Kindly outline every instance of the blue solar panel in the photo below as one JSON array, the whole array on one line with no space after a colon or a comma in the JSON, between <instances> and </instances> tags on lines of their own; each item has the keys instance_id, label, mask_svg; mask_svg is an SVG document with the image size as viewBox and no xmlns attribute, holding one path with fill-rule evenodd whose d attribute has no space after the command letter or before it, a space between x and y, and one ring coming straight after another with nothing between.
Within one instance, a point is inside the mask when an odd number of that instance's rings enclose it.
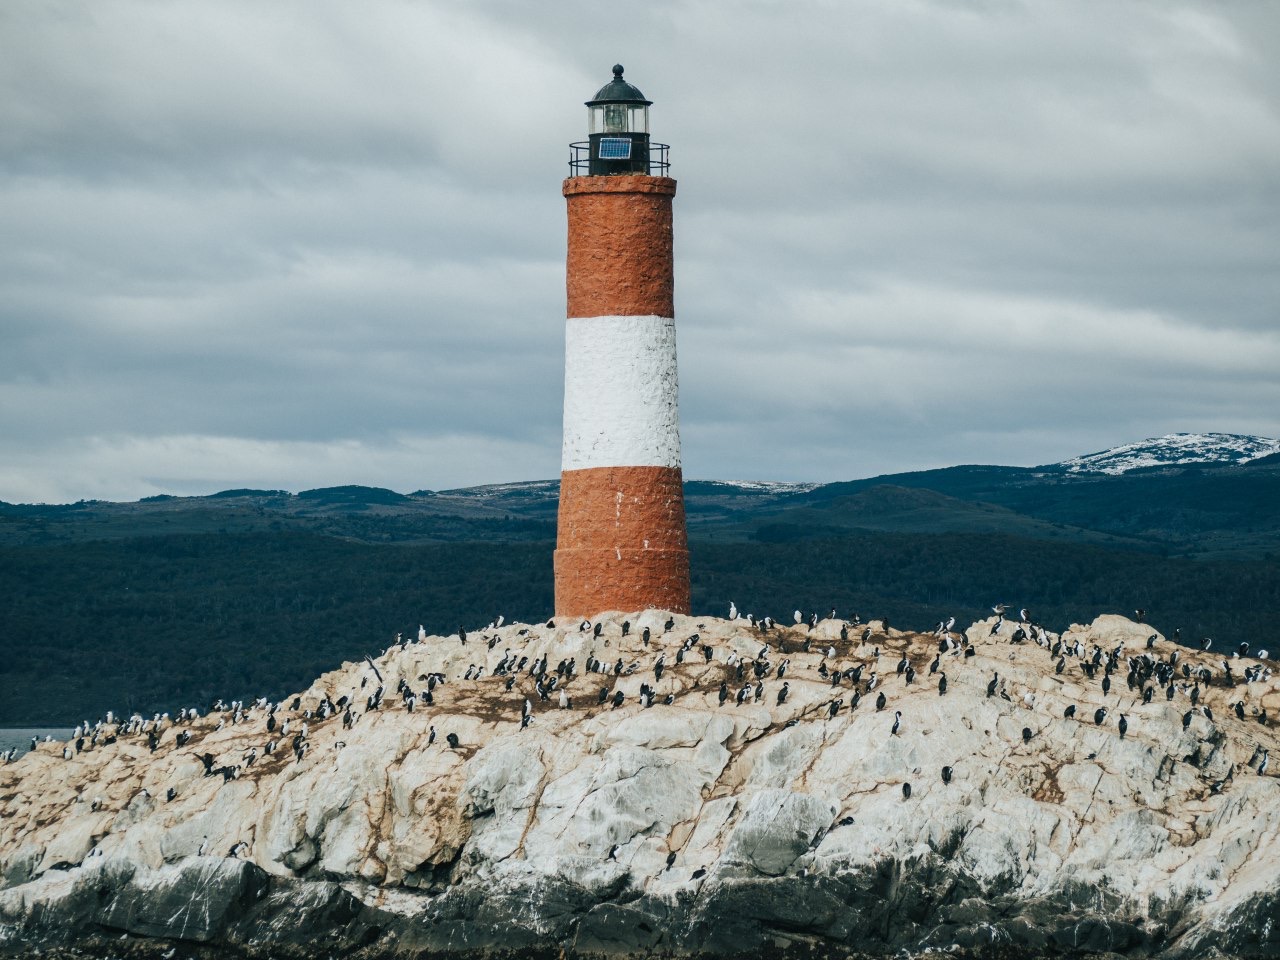
<instances>
[{"instance_id":1,"label":"blue solar panel","mask_svg":"<svg viewBox=\"0 0 1280 960\"><path fill-rule=\"evenodd\" d=\"M603 160L615 160L630 159L632 141L627 138L602 138L599 142L599 158Z\"/></svg>"}]
</instances>

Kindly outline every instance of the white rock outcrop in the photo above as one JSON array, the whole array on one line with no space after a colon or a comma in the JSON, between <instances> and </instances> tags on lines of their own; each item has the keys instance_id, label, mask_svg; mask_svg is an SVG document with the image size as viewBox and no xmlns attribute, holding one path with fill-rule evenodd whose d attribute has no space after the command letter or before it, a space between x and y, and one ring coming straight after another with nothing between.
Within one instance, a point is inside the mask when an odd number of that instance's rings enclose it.
<instances>
[{"instance_id":1,"label":"white rock outcrop","mask_svg":"<svg viewBox=\"0 0 1280 960\"><path fill-rule=\"evenodd\" d=\"M1106 616L1057 636L1010 642L1017 624L975 623L964 635L973 652L940 652L937 636L848 627L836 621L764 632L741 621L678 617L652 612L600 617L601 630L515 624L468 637L432 637L329 672L272 714L264 706L214 712L188 724L161 722L154 750L145 731L120 730L63 759L63 744L46 744L0 771L0 946L90 937L114 930L145 938L284 944L325 937L437 951L555 945L583 952L722 952L816 944L875 953L953 947L979 952L993 940L1030 951L1280 956L1280 926L1259 918L1280 909L1280 763L1258 770L1277 748L1280 683L1261 663L1189 651L1122 617ZM542 658L573 704L561 710L558 689L538 694L531 668ZM412 712L397 691L403 686L420 695ZM1155 668L1178 652L1167 684ZM641 684L653 688L654 705L640 705ZM339 704L336 715L319 716L322 701ZM292 748L306 723L302 758Z\"/></svg>"}]
</instances>

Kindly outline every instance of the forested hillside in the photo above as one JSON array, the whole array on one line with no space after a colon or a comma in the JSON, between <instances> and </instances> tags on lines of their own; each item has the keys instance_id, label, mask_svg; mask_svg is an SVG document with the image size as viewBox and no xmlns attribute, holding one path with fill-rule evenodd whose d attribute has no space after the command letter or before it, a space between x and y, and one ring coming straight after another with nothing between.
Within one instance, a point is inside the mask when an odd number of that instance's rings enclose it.
<instances>
[{"instance_id":1,"label":"forested hillside","mask_svg":"<svg viewBox=\"0 0 1280 960\"><path fill-rule=\"evenodd\" d=\"M0 658L0 724L70 723L106 710L171 710L221 697L281 696L338 663L387 647L397 632L416 632L419 622L434 632L481 628L500 613L509 619L546 620L552 607L552 542L500 543L364 544L311 533L261 532L119 539L54 545L0 547L0 620L4 653ZM1212 636L1225 647L1244 639L1266 647L1280 607L1280 565L1273 561L1191 561L1111 548L997 535L880 533L861 531L834 538L771 543L693 541L693 610L723 615L732 599L744 610L789 619L793 609L885 618L902 626L925 627L952 613L962 622L981 616L996 601L1029 606L1033 616L1054 629L1109 611L1127 613L1145 607L1153 624L1170 633L1180 626L1185 637Z\"/></svg>"},{"instance_id":2,"label":"forested hillside","mask_svg":"<svg viewBox=\"0 0 1280 960\"><path fill-rule=\"evenodd\" d=\"M0 724L71 722L111 709L156 711L228 697L280 696L340 662L382 649L400 632L478 630L496 617L545 621L552 609L552 559L559 488L556 480L412 493L353 486L302 491L231 490L208 497L157 497L134 503L84 502L54 506L0 504ZM925 628L950 614L966 624L998 602L1029 607L1034 618L1055 630L1102 613L1145 609L1154 626L1192 641L1208 635L1227 653L1241 641L1274 648L1273 626L1280 618L1280 457L1256 437L1177 435L1045 467L964 466L832 484L685 482L695 613L724 615L733 600L742 610L789 620L795 608Z\"/></svg>"}]
</instances>

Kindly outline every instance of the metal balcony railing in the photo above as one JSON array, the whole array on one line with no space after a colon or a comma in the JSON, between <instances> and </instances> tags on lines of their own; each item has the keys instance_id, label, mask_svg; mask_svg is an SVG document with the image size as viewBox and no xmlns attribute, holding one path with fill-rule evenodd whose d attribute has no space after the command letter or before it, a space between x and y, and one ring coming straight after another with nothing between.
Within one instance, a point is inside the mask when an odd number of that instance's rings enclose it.
<instances>
[{"instance_id":1,"label":"metal balcony railing","mask_svg":"<svg viewBox=\"0 0 1280 960\"><path fill-rule=\"evenodd\" d=\"M648 151L647 174L653 176L667 176L670 168L669 155L669 144L652 142L647 143ZM571 177L591 175L590 141L571 143L569 163ZM618 172L634 173L639 171L631 170Z\"/></svg>"}]
</instances>

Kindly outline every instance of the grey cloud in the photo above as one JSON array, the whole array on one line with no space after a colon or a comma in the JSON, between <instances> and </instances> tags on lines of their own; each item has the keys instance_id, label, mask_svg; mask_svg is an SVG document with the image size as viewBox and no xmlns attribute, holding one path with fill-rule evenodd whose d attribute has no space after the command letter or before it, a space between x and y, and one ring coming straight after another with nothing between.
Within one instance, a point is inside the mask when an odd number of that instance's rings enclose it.
<instances>
[{"instance_id":1,"label":"grey cloud","mask_svg":"<svg viewBox=\"0 0 1280 960\"><path fill-rule=\"evenodd\" d=\"M700 0L605 10L581 0L539 8L504 0L458 6L439 3L18 2L0 7L0 197L11 242L0 248L0 499L120 496L246 483L299 489L344 479L404 489L550 476L558 463L562 354L564 210L559 191L569 141L584 137L585 101L618 59L652 100L654 137L673 145L684 450L688 475L830 479L967 461L1036 463L1180 428L1276 434L1280 223L1280 74L1263 41L1280 31L1280 10L1262 5L889 2L726 5Z\"/></svg>"}]
</instances>

